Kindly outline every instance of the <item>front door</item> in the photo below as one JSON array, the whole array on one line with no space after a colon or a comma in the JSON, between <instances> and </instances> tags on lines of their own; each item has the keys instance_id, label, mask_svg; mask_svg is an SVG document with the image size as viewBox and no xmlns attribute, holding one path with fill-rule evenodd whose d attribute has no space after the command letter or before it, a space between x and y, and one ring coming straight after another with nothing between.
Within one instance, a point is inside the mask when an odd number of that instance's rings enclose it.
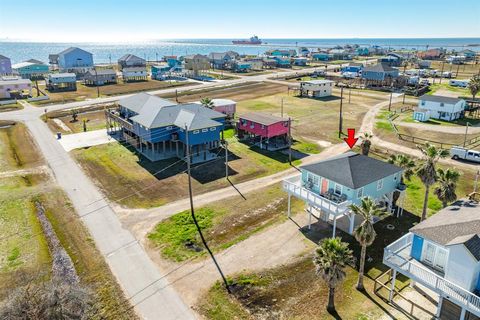
<instances>
[{"instance_id":1,"label":"front door","mask_svg":"<svg viewBox=\"0 0 480 320\"><path fill-rule=\"evenodd\" d=\"M322 178L322 185L321 192L322 194L327 193L328 189L328 180L324 178Z\"/></svg>"}]
</instances>

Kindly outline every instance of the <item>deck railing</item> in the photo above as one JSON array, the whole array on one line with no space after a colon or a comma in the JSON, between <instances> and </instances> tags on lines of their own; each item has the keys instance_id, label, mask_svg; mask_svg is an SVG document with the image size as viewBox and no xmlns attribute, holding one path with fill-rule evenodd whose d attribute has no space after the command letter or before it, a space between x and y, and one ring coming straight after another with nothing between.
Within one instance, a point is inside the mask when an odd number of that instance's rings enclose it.
<instances>
[{"instance_id":1,"label":"deck railing","mask_svg":"<svg viewBox=\"0 0 480 320\"><path fill-rule=\"evenodd\" d=\"M410 257L411 248L413 237L413 233L408 233L385 248L384 253L383 263L393 269L405 275L413 280L418 282L432 290L451 300L455 303L466 308L469 311L480 317L480 297L469 291L444 278L444 277L429 269L416 260ZM409 256L405 257L399 253L405 249Z\"/></svg>"},{"instance_id":2,"label":"deck railing","mask_svg":"<svg viewBox=\"0 0 480 320\"><path fill-rule=\"evenodd\" d=\"M305 201L315 207L330 213L336 214L340 214L344 212L348 209L348 206L351 202L347 200L339 203L328 199L302 186L301 180L301 176L297 176L283 180L283 189L296 197L301 199Z\"/></svg>"}]
</instances>

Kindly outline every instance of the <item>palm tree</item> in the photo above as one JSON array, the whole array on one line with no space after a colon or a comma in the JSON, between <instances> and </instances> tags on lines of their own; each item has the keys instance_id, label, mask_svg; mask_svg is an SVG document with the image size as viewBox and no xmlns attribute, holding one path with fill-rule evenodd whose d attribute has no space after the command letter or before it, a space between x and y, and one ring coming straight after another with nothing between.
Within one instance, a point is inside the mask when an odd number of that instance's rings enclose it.
<instances>
[{"instance_id":1,"label":"palm tree","mask_svg":"<svg viewBox=\"0 0 480 320\"><path fill-rule=\"evenodd\" d=\"M480 90L480 75L476 74L478 75L474 75L470 80L468 87L472 96L473 100L475 100L476 93L477 94Z\"/></svg>"},{"instance_id":2,"label":"palm tree","mask_svg":"<svg viewBox=\"0 0 480 320\"><path fill-rule=\"evenodd\" d=\"M353 213L359 215L363 218L363 222L354 230L354 234L355 238L359 243L361 247L361 253L359 271L358 281L356 287L359 290L364 290L363 280L364 276L364 268L365 264L366 248L372 244L375 239L376 235L373 224L373 217L378 216L382 214L382 210L376 205L372 198L366 197L361 200L360 206L353 204L349 206Z\"/></svg>"},{"instance_id":3,"label":"palm tree","mask_svg":"<svg viewBox=\"0 0 480 320\"><path fill-rule=\"evenodd\" d=\"M426 219L427 213L428 199L430 188L437 180L437 176L436 165L439 159L447 157L449 154L448 150L440 149L433 145L426 143L425 147L417 146L423 155L421 164L417 167L416 174L421 180L425 187L425 194L424 199L421 219L422 221Z\"/></svg>"},{"instance_id":4,"label":"palm tree","mask_svg":"<svg viewBox=\"0 0 480 320\"><path fill-rule=\"evenodd\" d=\"M371 144L371 139L373 136L372 134L365 132L362 138L361 149L363 155L368 156L370 150Z\"/></svg>"},{"instance_id":5,"label":"palm tree","mask_svg":"<svg viewBox=\"0 0 480 320\"><path fill-rule=\"evenodd\" d=\"M316 274L320 276L325 281L329 288L329 296L327 308L328 311L335 311L334 296L335 288L345 279L346 275L345 269L347 265L352 264L354 260L352 252L348 247L348 243L342 242L340 238L326 238L321 241L315 251L313 261L316 267Z\"/></svg>"},{"instance_id":6,"label":"palm tree","mask_svg":"<svg viewBox=\"0 0 480 320\"><path fill-rule=\"evenodd\" d=\"M438 199L441 201L444 208L448 205L449 202L454 202L457 198L456 192L457 183L460 177L460 173L454 169L447 168L446 170L439 168L437 172L438 175L437 180L439 184L435 189L434 192Z\"/></svg>"},{"instance_id":7,"label":"palm tree","mask_svg":"<svg viewBox=\"0 0 480 320\"><path fill-rule=\"evenodd\" d=\"M403 169L403 173L401 177L401 183L405 183L405 180L410 181L411 177L415 172L414 173L415 164L414 160L412 160L410 156L402 154L397 154L399 155L392 154L389 159L388 162L397 166Z\"/></svg>"},{"instance_id":8,"label":"palm tree","mask_svg":"<svg viewBox=\"0 0 480 320\"><path fill-rule=\"evenodd\" d=\"M213 109L214 105L214 104L211 98L207 97L206 97L202 99L201 98L200 102L203 106L209 108L209 109Z\"/></svg>"}]
</instances>

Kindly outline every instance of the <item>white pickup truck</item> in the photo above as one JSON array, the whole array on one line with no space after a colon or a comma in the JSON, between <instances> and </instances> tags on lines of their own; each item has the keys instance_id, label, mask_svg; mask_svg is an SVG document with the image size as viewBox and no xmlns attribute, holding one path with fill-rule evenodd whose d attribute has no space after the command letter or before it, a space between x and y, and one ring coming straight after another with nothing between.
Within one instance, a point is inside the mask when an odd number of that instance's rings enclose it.
<instances>
[{"instance_id":1,"label":"white pickup truck","mask_svg":"<svg viewBox=\"0 0 480 320\"><path fill-rule=\"evenodd\" d=\"M469 150L462 147L455 146L451 148L450 153L453 159L457 160L458 159L462 159L474 162L476 162L480 163L480 151L473 150Z\"/></svg>"}]
</instances>

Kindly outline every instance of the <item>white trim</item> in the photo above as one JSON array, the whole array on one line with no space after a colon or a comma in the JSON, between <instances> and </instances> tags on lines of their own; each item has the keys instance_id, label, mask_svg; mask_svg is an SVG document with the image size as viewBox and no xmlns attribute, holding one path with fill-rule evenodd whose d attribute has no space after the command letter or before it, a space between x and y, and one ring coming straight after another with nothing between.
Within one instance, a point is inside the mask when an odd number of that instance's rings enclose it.
<instances>
[{"instance_id":1,"label":"white trim","mask_svg":"<svg viewBox=\"0 0 480 320\"><path fill-rule=\"evenodd\" d=\"M364 192L364 188L362 187L358 189L357 192L357 198L359 199L363 198Z\"/></svg>"},{"instance_id":2,"label":"white trim","mask_svg":"<svg viewBox=\"0 0 480 320\"><path fill-rule=\"evenodd\" d=\"M382 190L384 185L383 178L377 181L377 191L378 191Z\"/></svg>"},{"instance_id":3,"label":"white trim","mask_svg":"<svg viewBox=\"0 0 480 320\"><path fill-rule=\"evenodd\" d=\"M343 192L343 186L337 183L335 183L334 186L334 193L338 195L341 195ZM337 186L341 187L340 188L340 193L337 193Z\"/></svg>"},{"instance_id":4,"label":"white trim","mask_svg":"<svg viewBox=\"0 0 480 320\"><path fill-rule=\"evenodd\" d=\"M424 243L422 249L421 258L421 262L426 264L433 268L438 270L444 273L446 273L447 266L448 264L449 250L433 242L426 239L424 239ZM426 250L428 245L432 246L434 251L433 254L433 258L431 262L430 262L426 260L425 259ZM439 252L443 252L442 251L445 253L444 264L443 266L437 265L437 260Z\"/></svg>"}]
</instances>

